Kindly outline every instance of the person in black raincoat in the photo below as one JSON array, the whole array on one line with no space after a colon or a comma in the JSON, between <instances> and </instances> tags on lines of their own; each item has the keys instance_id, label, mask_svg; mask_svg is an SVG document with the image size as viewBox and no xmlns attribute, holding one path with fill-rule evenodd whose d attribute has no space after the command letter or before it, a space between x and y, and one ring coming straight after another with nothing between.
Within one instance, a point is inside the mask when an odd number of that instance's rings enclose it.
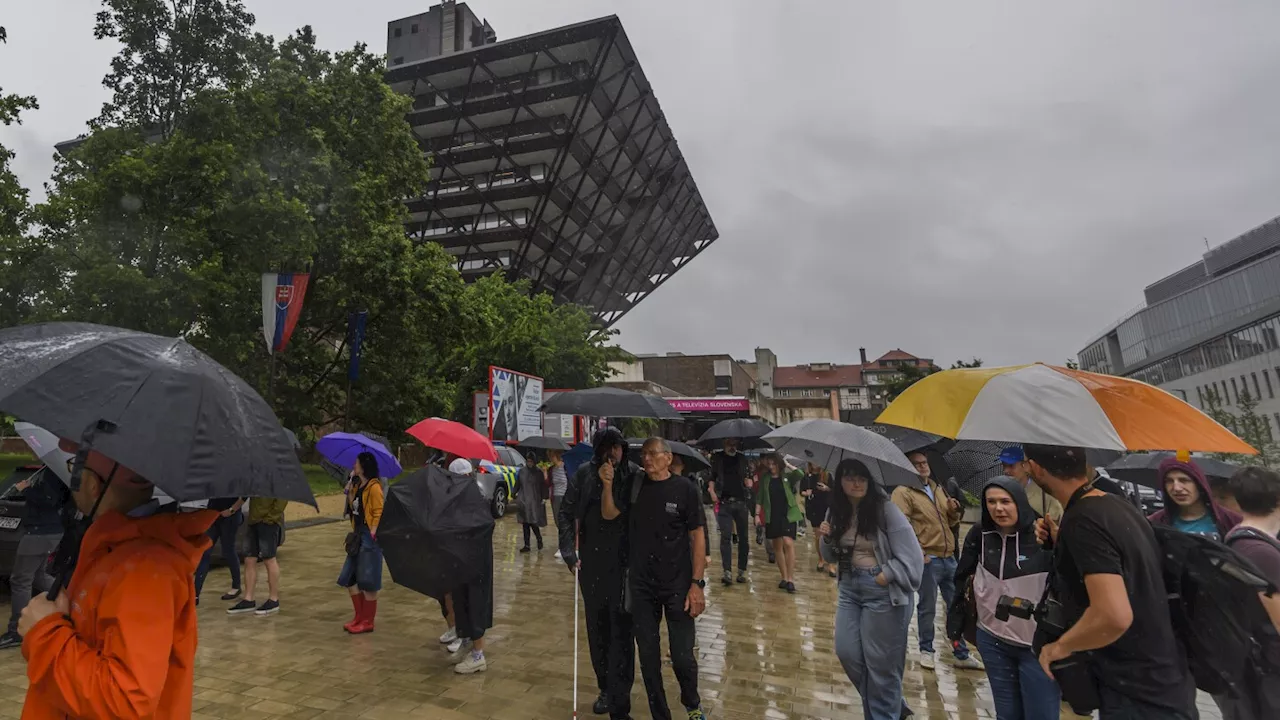
<instances>
[{"instance_id":1,"label":"person in black raincoat","mask_svg":"<svg viewBox=\"0 0 1280 720\"><path fill-rule=\"evenodd\" d=\"M541 528L546 526L547 522L545 503L546 490L544 473L537 465L535 457L531 452L526 459L526 465L520 469L517 479L517 519L521 523L523 532L523 545L520 550L521 554L530 552L530 533L536 538L537 548L540 552L544 547Z\"/></svg>"},{"instance_id":2,"label":"person in black raincoat","mask_svg":"<svg viewBox=\"0 0 1280 720\"><path fill-rule=\"evenodd\" d=\"M998 720L1057 720L1060 708L1060 693L1055 681L1045 674L1032 647L1036 626L1036 619L1003 613L999 608L1001 598L1017 598L1032 604L1040 602L1053 566L1053 553L1038 543L1035 526L1040 516L1035 512L1020 481L1002 476L987 480L982 492L980 523L973 526L965 537L955 576L957 590L947 616L947 635L954 643L972 629L986 667Z\"/></svg>"},{"instance_id":3,"label":"person in black raincoat","mask_svg":"<svg viewBox=\"0 0 1280 720\"><path fill-rule=\"evenodd\" d=\"M626 505L631 482L640 469L625 458L627 443L620 430L610 427L597 432L592 443L594 454L591 461L580 466L570 479L556 518L561 556L570 570L577 571L586 616L589 650L599 692L592 710L597 714L607 713L615 720L629 718L631 690L635 673L635 651L632 618L623 608L624 567L628 550L626 533L627 517L618 510Z\"/></svg>"}]
</instances>

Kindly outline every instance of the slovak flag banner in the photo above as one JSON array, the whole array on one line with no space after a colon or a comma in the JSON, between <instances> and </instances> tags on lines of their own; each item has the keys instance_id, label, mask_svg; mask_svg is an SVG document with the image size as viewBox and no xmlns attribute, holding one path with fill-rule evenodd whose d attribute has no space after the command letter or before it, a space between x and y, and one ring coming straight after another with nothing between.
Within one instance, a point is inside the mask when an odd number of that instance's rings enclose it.
<instances>
[{"instance_id":1,"label":"slovak flag banner","mask_svg":"<svg viewBox=\"0 0 1280 720\"><path fill-rule=\"evenodd\" d=\"M300 315L309 280L309 273L266 273L262 277L263 326L264 337L271 352L283 352L295 328Z\"/></svg>"}]
</instances>

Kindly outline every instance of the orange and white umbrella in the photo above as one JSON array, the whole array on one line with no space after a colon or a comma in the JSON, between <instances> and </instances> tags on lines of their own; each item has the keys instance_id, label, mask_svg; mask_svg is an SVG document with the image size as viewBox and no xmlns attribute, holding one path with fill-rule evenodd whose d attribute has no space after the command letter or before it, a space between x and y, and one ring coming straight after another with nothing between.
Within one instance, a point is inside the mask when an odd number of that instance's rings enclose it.
<instances>
[{"instance_id":1,"label":"orange and white umbrella","mask_svg":"<svg viewBox=\"0 0 1280 720\"><path fill-rule=\"evenodd\" d=\"M877 419L878 423L912 428L954 439L1049 444L1124 451L1163 450L1256 454L1256 450L1204 413L1163 390L1135 380L1036 363L1019 366L949 370L930 375L905 390Z\"/></svg>"}]
</instances>

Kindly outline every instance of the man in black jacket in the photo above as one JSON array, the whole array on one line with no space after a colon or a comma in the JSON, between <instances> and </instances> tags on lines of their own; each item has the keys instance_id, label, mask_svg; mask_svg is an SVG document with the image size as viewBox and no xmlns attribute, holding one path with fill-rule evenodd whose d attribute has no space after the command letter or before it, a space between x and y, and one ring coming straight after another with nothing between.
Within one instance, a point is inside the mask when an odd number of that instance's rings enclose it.
<instances>
[{"instance_id":1,"label":"man in black jacket","mask_svg":"<svg viewBox=\"0 0 1280 720\"><path fill-rule=\"evenodd\" d=\"M625 508L632 480L639 468L625 459L626 440L618 429L610 427L599 431L593 439L594 459L580 467L570 479L556 519L561 555L571 571L577 571L586 617L590 655L600 694L592 709L597 714L608 713L613 720L629 719L631 689L634 682L634 641L631 615L623 610L624 569L627 551L627 518L618 508Z\"/></svg>"},{"instance_id":2,"label":"man in black jacket","mask_svg":"<svg viewBox=\"0 0 1280 720\"><path fill-rule=\"evenodd\" d=\"M53 581L45 571L48 556L56 550L64 531L62 510L70 498L69 490L51 469L44 468L14 486L22 493L25 501L24 520L25 534L19 542L10 578L12 609L7 631L0 638L0 649L22 646L22 638L17 629L22 612L29 602L34 591L47 591Z\"/></svg>"}]
</instances>

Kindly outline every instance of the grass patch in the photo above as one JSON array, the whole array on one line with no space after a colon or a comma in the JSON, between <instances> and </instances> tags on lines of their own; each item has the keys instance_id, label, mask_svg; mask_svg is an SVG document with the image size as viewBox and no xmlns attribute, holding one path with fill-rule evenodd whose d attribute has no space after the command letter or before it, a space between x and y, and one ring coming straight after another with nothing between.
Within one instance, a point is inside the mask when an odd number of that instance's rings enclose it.
<instances>
[{"instance_id":1,"label":"grass patch","mask_svg":"<svg viewBox=\"0 0 1280 720\"><path fill-rule=\"evenodd\" d=\"M317 497L343 493L343 483L333 477L318 465L312 464L303 464L304 471L313 494ZM394 484L421 468L404 468L402 473L394 478L389 479L388 484Z\"/></svg>"},{"instance_id":2,"label":"grass patch","mask_svg":"<svg viewBox=\"0 0 1280 720\"><path fill-rule=\"evenodd\" d=\"M0 455L0 480L6 477L20 466L38 463L31 455L23 453L6 453Z\"/></svg>"}]
</instances>

